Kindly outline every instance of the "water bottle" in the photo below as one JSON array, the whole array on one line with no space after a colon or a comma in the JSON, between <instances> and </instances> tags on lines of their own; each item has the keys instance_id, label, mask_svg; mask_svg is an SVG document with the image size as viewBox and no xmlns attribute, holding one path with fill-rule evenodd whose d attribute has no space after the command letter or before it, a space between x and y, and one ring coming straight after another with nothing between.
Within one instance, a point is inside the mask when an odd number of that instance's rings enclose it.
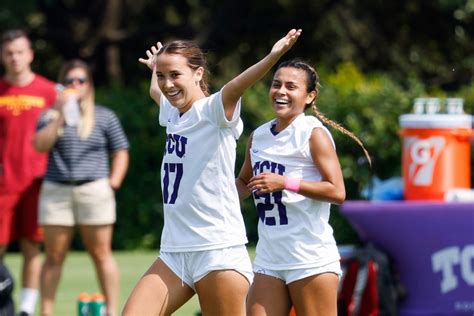
<instances>
[{"instance_id":1,"label":"water bottle","mask_svg":"<svg viewBox=\"0 0 474 316\"><path fill-rule=\"evenodd\" d=\"M78 99L77 91L73 89L68 89L64 90L64 92L67 96L67 100L63 107L63 113L65 121L68 126L76 126L78 123L80 119L80 109Z\"/></svg>"},{"instance_id":2,"label":"water bottle","mask_svg":"<svg viewBox=\"0 0 474 316\"><path fill-rule=\"evenodd\" d=\"M414 100L413 109L414 114L424 114L425 110L425 108L426 98L417 98Z\"/></svg>"},{"instance_id":3,"label":"water bottle","mask_svg":"<svg viewBox=\"0 0 474 316\"><path fill-rule=\"evenodd\" d=\"M463 106L464 102L463 98L447 98L446 101L446 112L449 114L464 114Z\"/></svg>"},{"instance_id":4,"label":"water bottle","mask_svg":"<svg viewBox=\"0 0 474 316\"><path fill-rule=\"evenodd\" d=\"M106 316L106 309L105 296L100 293L96 293L92 295L90 313L91 311L90 316Z\"/></svg>"},{"instance_id":5,"label":"water bottle","mask_svg":"<svg viewBox=\"0 0 474 316\"><path fill-rule=\"evenodd\" d=\"M78 311L77 315L80 316L90 316L91 304L91 296L87 293L84 292L79 294L78 300L77 311Z\"/></svg>"},{"instance_id":6,"label":"water bottle","mask_svg":"<svg viewBox=\"0 0 474 316\"><path fill-rule=\"evenodd\" d=\"M427 98L426 105L426 114L436 114L440 112L440 99L438 98L430 97L432 98Z\"/></svg>"}]
</instances>

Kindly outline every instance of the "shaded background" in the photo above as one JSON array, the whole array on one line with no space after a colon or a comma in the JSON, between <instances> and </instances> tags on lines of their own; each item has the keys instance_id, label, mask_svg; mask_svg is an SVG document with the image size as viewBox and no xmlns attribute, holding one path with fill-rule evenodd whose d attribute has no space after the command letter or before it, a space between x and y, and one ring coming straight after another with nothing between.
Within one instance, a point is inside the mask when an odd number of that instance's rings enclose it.
<instances>
[{"instance_id":1,"label":"shaded background","mask_svg":"<svg viewBox=\"0 0 474 316\"><path fill-rule=\"evenodd\" d=\"M317 103L321 111L359 136L374 159L370 169L361 150L350 138L333 131L345 179L348 199L361 199L360 193L373 175L383 179L401 175L401 146L398 121L399 115L410 112L414 98L424 96L465 98L465 112L472 114L474 106L474 0L412 0L408 1L326 0L314 1L292 0L259 1L183 0L167 1L133 0L2 0L0 6L0 30L24 27L30 34L36 54L33 70L54 80L63 60L80 57L93 66L98 102L116 110L131 143L131 162L129 172L122 188L117 194L118 214L114 244L114 249L158 248L163 220L159 171L164 143L164 131L157 123L158 109L148 96L149 70L137 61L151 45L177 38L194 39L208 55L211 91L215 91L231 78L269 52L274 42L293 28L303 28L303 34L295 46L282 60L299 56L314 65L320 74L322 86ZM272 118L273 114L268 102L270 74L244 94L242 116L246 130L238 145L237 173L241 165L248 136L255 127ZM358 237L334 205L331 220L338 243L358 243ZM253 203L250 199L242 205L251 244L257 241L257 218Z\"/></svg>"}]
</instances>

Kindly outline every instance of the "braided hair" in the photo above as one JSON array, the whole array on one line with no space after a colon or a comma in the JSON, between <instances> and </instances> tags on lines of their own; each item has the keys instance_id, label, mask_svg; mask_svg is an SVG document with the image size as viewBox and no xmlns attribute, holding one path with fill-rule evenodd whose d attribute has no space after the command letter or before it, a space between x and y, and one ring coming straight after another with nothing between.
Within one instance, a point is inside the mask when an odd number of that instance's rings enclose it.
<instances>
[{"instance_id":1,"label":"braided hair","mask_svg":"<svg viewBox=\"0 0 474 316\"><path fill-rule=\"evenodd\" d=\"M330 126L333 128L350 137L361 146L365 155L368 161L371 166L371 159L369 154L362 142L358 137L351 132L346 129L340 124L328 118L317 108L316 103L317 95L319 91L320 83L319 77L315 69L307 63L301 60L297 59L293 59L280 63L277 69L284 68L288 67L302 70L306 73L307 77L306 83L307 87L307 92L316 91L316 96L310 103L306 104L305 109L311 107L313 112L316 117L326 125Z\"/></svg>"}]
</instances>

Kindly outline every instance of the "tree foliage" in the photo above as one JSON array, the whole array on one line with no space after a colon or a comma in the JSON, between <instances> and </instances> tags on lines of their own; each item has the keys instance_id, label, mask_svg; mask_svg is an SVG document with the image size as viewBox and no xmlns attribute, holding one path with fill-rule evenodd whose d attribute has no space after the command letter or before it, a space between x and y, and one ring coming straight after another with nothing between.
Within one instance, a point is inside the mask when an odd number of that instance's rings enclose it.
<instances>
[{"instance_id":1,"label":"tree foliage","mask_svg":"<svg viewBox=\"0 0 474 316\"><path fill-rule=\"evenodd\" d=\"M159 170L164 142L164 131L157 124L158 109L148 96L149 71L137 61L151 45L177 38L193 39L206 51L211 75L211 90L215 91L236 74L262 57L270 50L273 43L291 28L303 28L303 35L295 46L284 58L301 57L314 65L320 74L322 84L317 105L324 114L359 136L372 156L373 166L369 167L359 146L345 135L332 130L345 177L348 199L360 198L359 193L374 174L383 179L401 175L398 115L409 112L414 98L420 96L456 96L465 98L466 112L472 113L474 102L473 76L474 72L474 0L386 1L323 0L319 1L288 0L262 1L178 0L172 1L122 0L3 0L0 9L0 29L25 28L30 32L36 54L34 69L52 79L56 78L59 67L64 60L79 57L90 63L94 70L98 101L116 111L122 122L131 142L131 164L124 186L118 193L118 220L114 244L116 248L157 247L160 238L163 216ZM246 129L238 144L236 172L243 161L246 142L251 131L274 116L268 101L269 74L244 95L242 114ZM332 220L338 242L355 242L357 237L335 206ZM252 242L256 242L256 215L251 199L242 203L249 236Z\"/></svg>"},{"instance_id":2,"label":"tree foliage","mask_svg":"<svg viewBox=\"0 0 474 316\"><path fill-rule=\"evenodd\" d=\"M291 53L324 65L332 69L342 62L353 61L363 72L374 71L385 72L400 82L411 76L419 77L429 87L435 86L453 90L472 81L474 69L474 20L474 0L396 1L369 1L335 0L310 1L296 0L260 1L181 0L173 1L122 0L23 0L19 4L13 0L4 0L0 13L0 25L2 29L21 26L31 30L39 56L40 69L54 77L59 63L64 59L80 57L95 65L97 81L102 84L129 84L141 79L143 75L136 61L151 44L175 38L195 39L208 52L212 72L223 78L228 78L266 53L277 38L293 27L302 28L305 34Z\"/></svg>"}]
</instances>

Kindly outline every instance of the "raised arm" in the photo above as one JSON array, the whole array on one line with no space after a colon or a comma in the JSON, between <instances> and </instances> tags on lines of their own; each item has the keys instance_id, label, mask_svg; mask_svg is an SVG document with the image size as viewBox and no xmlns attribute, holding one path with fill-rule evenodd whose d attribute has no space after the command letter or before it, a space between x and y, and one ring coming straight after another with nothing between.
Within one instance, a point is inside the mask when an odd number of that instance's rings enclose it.
<instances>
[{"instance_id":1,"label":"raised arm","mask_svg":"<svg viewBox=\"0 0 474 316\"><path fill-rule=\"evenodd\" d=\"M163 46L161 42L157 42L156 46L152 46L150 49L146 51L147 58L139 58L139 62L146 65L151 71L152 69L152 74L150 84L150 88L149 92L151 97L156 103L159 107L160 103L161 91L158 85L156 73L156 65L155 63L156 55Z\"/></svg>"},{"instance_id":2,"label":"raised arm","mask_svg":"<svg viewBox=\"0 0 474 316\"><path fill-rule=\"evenodd\" d=\"M257 63L250 67L226 84L223 90L222 95L224 107L227 119L231 119L233 115L236 105L240 97L242 96L246 89L253 85L256 81L263 77L294 44L296 42L302 31L301 29L293 29L288 32L288 34L275 43L270 53Z\"/></svg>"},{"instance_id":3,"label":"raised arm","mask_svg":"<svg viewBox=\"0 0 474 316\"><path fill-rule=\"evenodd\" d=\"M60 132L64 125L64 118L61 112L56 110L50 110L50 114L51 118L45 127L35 133L33 140L33 145L37 151L42 152L49 152L54 146L59 137Z\"/></svg>"},{"instance_id":4,"label":"raised arm","mask_svg":"<svg viewBox=\"0 0 474 316\"><path fill-rule=\"evenodd\" d=\"M61 134L65 123L63 112L63 108L68 99L68 95L63 91L58 94L53 108L49 110L46 114L45 119L47 121L46 125L35 133L33 140L33 145L37 151L42 152L49 152L54 146Z\"/></svg>"}]
</instances>

